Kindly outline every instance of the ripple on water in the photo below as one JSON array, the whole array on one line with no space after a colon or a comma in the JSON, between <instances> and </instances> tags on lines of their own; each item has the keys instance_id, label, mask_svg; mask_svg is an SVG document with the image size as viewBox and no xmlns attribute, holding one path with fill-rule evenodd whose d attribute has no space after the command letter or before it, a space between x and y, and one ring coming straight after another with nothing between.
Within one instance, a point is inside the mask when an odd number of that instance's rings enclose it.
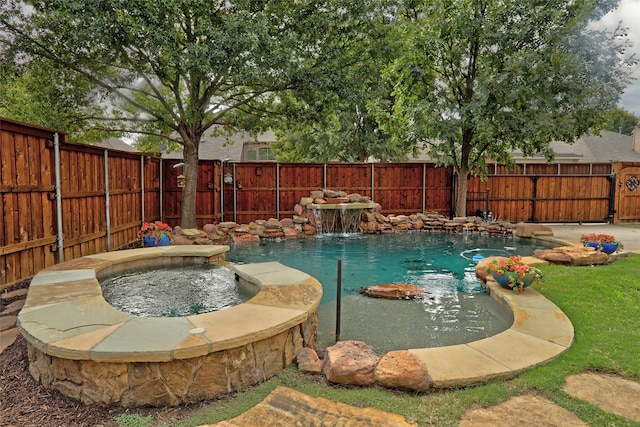
<instances>
[{"instance_id":1,"label":"ripple on water","mask_svg":"<svg viewBox=\"0 0 640 427\"><path fill-rule=\"evenodd\" d=\"M226 267L206 264L199 264L129 271L104 279L101 283L104 298L114 307L124 312L141 317L178 317L222 310L245 302L255 294L239 285L232 270Z\"/></svg>"},{"instance_id":2,"label":"ripple on water","mask_svg":"<svg viewBox=\"0 0 640 427\"><path fill-rule=\"evenodd\" d=\"M430 298L419 300L391 300L367 297L363 295L351 295L342 299L340 340L356 340L366 342L376 353L381 354L394 350L445 346L465 343L489 337L508 329L513 321L513 316L485 293L433 293ZM318 339L320 349L335 344L336 304L325 304L320 306Z\"/></svg>"}]
</instances>

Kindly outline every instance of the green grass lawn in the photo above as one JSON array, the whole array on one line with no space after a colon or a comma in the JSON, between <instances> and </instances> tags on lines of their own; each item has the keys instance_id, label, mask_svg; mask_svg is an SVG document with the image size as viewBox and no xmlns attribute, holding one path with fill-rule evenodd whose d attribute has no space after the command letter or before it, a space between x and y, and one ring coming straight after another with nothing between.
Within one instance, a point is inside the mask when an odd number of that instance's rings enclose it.
<instances>
[{"instance_id":1,"label":"green grass lawn","mask_svg":"<svg viewBox=\"0 0 640 427\"><path fill-rule=\"evenodd\" d=\"M277 386L286 386L307 394L362 407L372 407L402 415L422 426L457 426L462 414L467 410L497 404L517 395L528 394L542 395L570 411L591 426L625 426L640 425L608 413L589 403L570 396L561 389L567 375L590 371L606 372L640 382L640 255L635 254L607 266L585 267L541 266L547 282L536 289L560 307L569 317L575 327L575 342L567 351L549 363L526 372L514 379L474 387L419 393L388 390L380 387L358 388L330 385L322 378L302 374L293 366L265 383L212 403L176 426L195 426L214 423L237 416L255 405Z\"/></svg>"}]
</instances>

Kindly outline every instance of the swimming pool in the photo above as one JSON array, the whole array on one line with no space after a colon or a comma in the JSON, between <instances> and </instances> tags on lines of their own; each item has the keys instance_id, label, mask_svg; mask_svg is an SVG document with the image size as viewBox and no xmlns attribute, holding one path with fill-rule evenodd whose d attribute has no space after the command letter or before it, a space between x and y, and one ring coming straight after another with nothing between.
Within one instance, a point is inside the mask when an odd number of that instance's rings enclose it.
<instances>
[{"instance_id":1,"label":"swimming pool","mask_svg":"<svg viewBox=\"0 0 640 427\"><path fill-rule=\"evenodd\" d=\"M357 293L361 287L377 284L392 283L409 283L418 285L432 292L483 292L481 285L476 277L474 256L487 256L531 255L535 249L544 247L527 239L504 237L485 237L475 234L431 233L417 233L373 234L347 234L319 235L313 238L289 240L263 240L259 243L233 245L227 255L227 260L240 264L271 261L278 261L287 266L301 270L317 278L324 287L323 304L336 300L337 260L342 259L342 280L343 296Z\"/></svg>"},{"instance_id":2,"label":"swimming pool","mask_svg":"<svg viewBox=\"0 0 640 427\"><path fill-rule=\"evenodd\" d=\"M342 260L342 303L340 340L352 339L365 341L378 353L399 349L433 347L464 343L494 335L510 327L513 318L484 293L480 282L476 277L474 256L490 256L531 255L535 249L543 246L530 240L508 237L487 237L476 234L432 233L410 232L378 235L359 234L321 235L307 239L263 241L259 243L233 245L227 255L227 260L238 264L272 261L278 261L287 266L306 272L320 281L324 292L319 312L319 347L331 345L335 339L335 310L337 271L337 260ZM386 283L406 283L419 285L431 293L429 298L413 301L393 301L373 299L358 294L361 287Z\"/></svg>"}]
</instances>

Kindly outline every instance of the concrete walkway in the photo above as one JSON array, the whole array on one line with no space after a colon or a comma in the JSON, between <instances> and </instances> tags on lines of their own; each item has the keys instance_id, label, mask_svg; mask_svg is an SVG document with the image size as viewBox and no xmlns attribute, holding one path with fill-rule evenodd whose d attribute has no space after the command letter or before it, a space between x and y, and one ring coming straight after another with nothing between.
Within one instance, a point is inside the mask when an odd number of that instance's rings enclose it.
<instances>
[{"instance_id":1,"label":"concrete walkway","mask_svg":"<svg viewBox=\"0 0 640 427\"><path fill-rule=\"evenodd\" d=\"M552 229L554 234L552 240L560 243L579 244L581 234L588 234L593 233L614 235L624 246L625 251L640 253L640 224L628 225L616 225L603 223L593 224L589 223L581 224L572 223L574 224L545 224Z\"/></svg>"}]
</instances>

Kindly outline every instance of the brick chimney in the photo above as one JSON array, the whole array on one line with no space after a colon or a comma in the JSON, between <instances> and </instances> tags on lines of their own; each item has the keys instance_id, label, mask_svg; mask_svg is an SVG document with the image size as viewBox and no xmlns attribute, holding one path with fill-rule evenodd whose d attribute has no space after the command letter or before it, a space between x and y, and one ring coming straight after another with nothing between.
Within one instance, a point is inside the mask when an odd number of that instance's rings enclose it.
<instances>
[{"instance_id":1,"label":"brick chimney","mask_svg":"<svg viewBox=\"0 0 640 427\"><path fill-rule=\"evenodd\" d=\"M640 127L635 127L637 128L634 128L632 133L633 139L633 151L639 153L640 153Z\"/></svg>"}]
</instances>

